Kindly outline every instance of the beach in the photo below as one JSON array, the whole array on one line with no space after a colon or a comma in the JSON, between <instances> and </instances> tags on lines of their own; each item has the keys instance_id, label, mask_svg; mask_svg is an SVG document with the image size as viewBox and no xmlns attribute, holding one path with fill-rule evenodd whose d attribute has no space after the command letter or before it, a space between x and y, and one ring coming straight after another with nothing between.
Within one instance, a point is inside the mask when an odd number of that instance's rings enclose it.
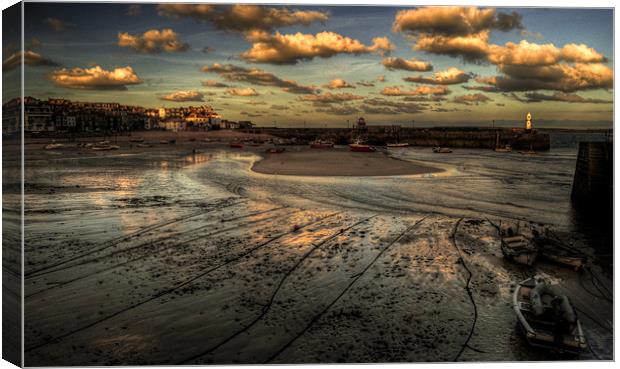
<instances>
[{"instance_id":1,"label":"beach","mask_svg":"<svg viewBox=\"0 0 620 369\"><path fill-rule=\"evenodd\" d=\"M304 176L382 176L405 175L416 175L442 172L442 169L393 158L383 152L372 152L368 153L358 152L352 152L346 147L332 149L310 149L306 148L295 151L289 150L282 153L267 154L263 159L254 164L252 170L260 173L269 174Z\"/></svg>"},{"instance_id":2,"label":"beach","mask_svg":"<svg viewBox=\"0 0 620 369\"><path fill-rule=\"evenodd\" d=\"M611 273L600 263L609 255L573 224L567 203L575 150L557 150L552 154L530 157L477 150L457 150L447 155L434 154L427 148L396 149L361 157L356 174L327 175L334 167L320 164L356 156L343 149L324 151L291 146L283 154L265 154L266 145L232 150L225 141L207 143L180 138L175 144L138 148L123 141L119 150L96 152L83 148L43 150L40 141L26 146L26 195L25 326L26 365L91 365L371 362L565 360L565 356L529 347L518 329L511 296L518 282L535 275L547 278L571 298L578 310L591 350L579 355L579 359L611 359L613 355ZM591 269L580 273L541 259L533 268L514 264L502 257L496 224L526 227L549 227L564 241L593 257ZM294 170L303 164L315 172L276 172L279 166ZM531 186L550 188L539 196ZM397 172L380 172L380 163Z\"/></svg>"}]
</instances>

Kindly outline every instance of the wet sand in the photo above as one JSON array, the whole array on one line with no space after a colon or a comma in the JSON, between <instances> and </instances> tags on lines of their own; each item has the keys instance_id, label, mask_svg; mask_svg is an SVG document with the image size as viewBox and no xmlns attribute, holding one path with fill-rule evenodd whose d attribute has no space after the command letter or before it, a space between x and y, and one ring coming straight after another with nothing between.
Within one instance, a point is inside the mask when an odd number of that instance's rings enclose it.
<instances>
[{"instance_id":1,"label":"wet sand","mask_svg":"<svg viewBox=\"0 0 620 369\"><path fill-rule=\"evenodd\" d=\"M363 153L350 151L346 148L338 149L302 149L298 151L288 151L277 154L267 154L264 158L253 165L252 170L259 173L270 174L304 176L381 176L404 175L414 175L443 172L443 169L418 164L408 161L395 159L382 152Z\"/></svg>"},{"instance_id":2,"label":"wet sand","mask_svg":"<svg viewBox=\"0 0 620 369\"><path fill-rule=\"evenodd\" d=\"M295 202L278 192L269 195L240 179L232 181L222 173L238 171L249 178L260 176L249 169L261 156L263 149L236 151L221 145L200 146L198 154L192 152L196 145L181 143L167 147L99 153L72 148L54 155L46 151L30 151L26 207L25 358L27 366L62 365L281 363L561 360L568 358L528 347L517 327L510 299L517 283L535 274L547 277L571 297L579 313L593 352L585 352L578 359L611 359L613 354L611 277L598 267L594 252L580 237L558 230L559 236L594 257L593 268L580 274L541 260L533 269L503 260L498 233L486 216L455 216L426 212L408 212L348 206L318 202ZM473 304L466 291L468 275L463 263L470 269ZM491 221L515 226L518 221L494 216Z\"/></svg>"}]
</instances>

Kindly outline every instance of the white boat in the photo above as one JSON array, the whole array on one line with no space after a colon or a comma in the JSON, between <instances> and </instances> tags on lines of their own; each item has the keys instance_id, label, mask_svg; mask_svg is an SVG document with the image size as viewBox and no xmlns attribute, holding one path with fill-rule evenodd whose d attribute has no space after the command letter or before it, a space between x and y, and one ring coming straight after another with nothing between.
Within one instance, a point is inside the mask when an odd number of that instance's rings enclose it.
<instances>
[{"instance_id":1,"label":"white boat","mask_svg":"<svg viewBox=\"0 0 620 369\"><path fill-rule=\"evenodd\" d=\"M447 148L443 148L438 146L436 147L435 147L431 150L435 153L452 153L452 150L451 150Z\"/></svg>"},{"instance_id":2,"label":"white boat","mask_svg":"<svg viewBox=\"0 0 620 369\"><path fill-rule=\"evenodd\" d=\"M409 143L389 143L388 142L387 147L397 148L404 147L408 147L409 145Z\"/></svg>"},{"instance_id":3,"label":"white boat","mask_svg":"<svg viewBox=\"0 0 620 369\"><path fill-rule=\"evenodd\" d=\"M51 143L44 146L45 151L46 150L52 150L61 148L65 145L58 143Z\"/></svg>"},{"instance_id":4,"label":"white boat","mask_svg":"<svg viewBox=\"0 0 620 369\"><path fill-rule=\"evenodd\" d=\"M120 148L120 146L116 145L95 145L90 149L97 151L104 151L115 150Z\"/></svg>"},{"instance_id":5,"label":"white boat","mask_svg":"<svg viewBox=\"0 0 620 369\"><path fill-rule=\"evenodd\" d=\"M557 293L553 287L541 279L529 278L518 285L513 294L513 307L517 316L519 324L525 335L527 342L532 346L545 348L555 351L575 354L584 351L588 346L580 322L568 297Z\"/></svg>"}]
</instances>

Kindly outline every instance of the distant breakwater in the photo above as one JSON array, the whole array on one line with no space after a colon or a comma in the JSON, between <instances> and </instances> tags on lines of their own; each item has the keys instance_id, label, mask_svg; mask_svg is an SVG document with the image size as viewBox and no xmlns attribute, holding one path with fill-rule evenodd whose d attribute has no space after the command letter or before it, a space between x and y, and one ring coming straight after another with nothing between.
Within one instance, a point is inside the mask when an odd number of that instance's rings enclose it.
<instances>
[{"instance_id":1,"label":"distant breakwater","mask_svg":"<svg viewBox=\"0 0 620 369\"><path fill-rule=\"evenodd\" d=\"M395 142L405 142L415 146L440 146L464 148L481 148L492 149L498 146L503 147L509 145L514 149L532 149L537 151L550 149L550 139L549 134L535 131L528 133L521 129L436 128L421 128L377 127L370 126L364 130L337 128L257 128L246 132L264 133L287 139L295 139L297 143L307 143L316 139L332 140L337 144L347 144L353 142L356 138L361 137L371 145L382 145Z\"/></svg>"}]
</instances>

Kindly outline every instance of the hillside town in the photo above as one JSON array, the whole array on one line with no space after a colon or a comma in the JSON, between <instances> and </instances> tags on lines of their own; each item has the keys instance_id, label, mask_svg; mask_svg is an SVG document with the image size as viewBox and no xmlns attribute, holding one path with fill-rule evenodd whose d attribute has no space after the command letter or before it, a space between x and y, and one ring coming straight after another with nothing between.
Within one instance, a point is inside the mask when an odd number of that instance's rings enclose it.
<instances>
[{"instance_id":1,"label":"hillside town","mask_svg":"<svg viewBox=\"0 0 620 369\"><path fill-rule=\"evenodd\" d=\"M97 102L82 102L56 98L50 98L42 100L31 97L24 97L24 132L28 134L59 133L119 132L145 130L192 131L202 131L222 129L233 129L252 128L252 121L232 121L224 119L209 105L178 107L147 108L139 106L123 105L119 103ZM9 135L19 131L21 117L20 112L21 98L15 98L3 104L2 125L3 134Z\"/></svg>"}]
</instances>

